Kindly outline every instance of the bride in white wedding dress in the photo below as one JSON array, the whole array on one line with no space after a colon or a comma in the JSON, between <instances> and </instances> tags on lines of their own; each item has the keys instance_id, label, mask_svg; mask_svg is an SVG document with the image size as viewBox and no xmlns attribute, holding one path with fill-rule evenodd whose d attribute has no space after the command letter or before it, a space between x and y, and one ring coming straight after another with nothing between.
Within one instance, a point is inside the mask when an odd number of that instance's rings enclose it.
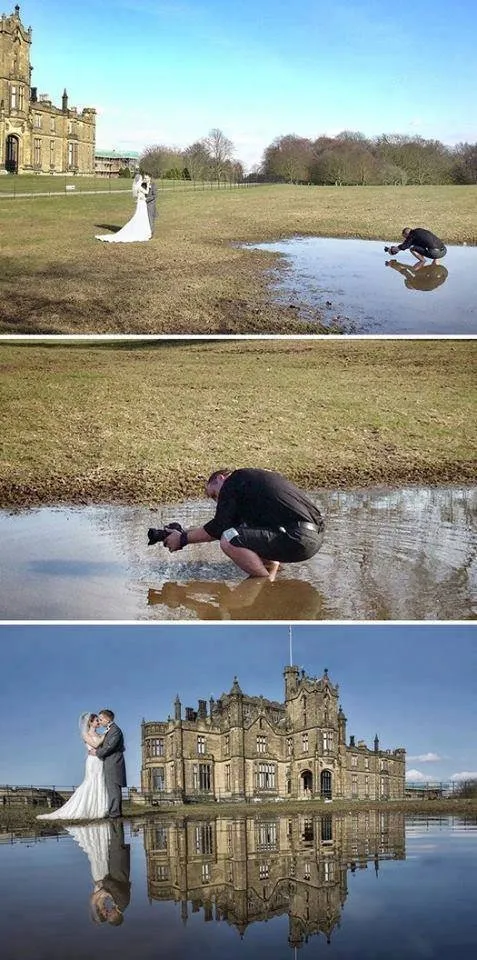
<instances>
[{"instance_id":1,"label":"bride in white wedding dress","mask_svg":"<svg viewBox=\"0 0 477 960\"><path fill-rule=\"evenodd\" d=\"M81 715L80 720L80 734L88 749L85 768L85 777L83 781L65 804L49 813L36 816L40 820L85 820L100 819L106 817L109 805L109 800L106 788L103 761L89 751L102 744L104 737L96 732L99 722L97 715L88 712Z\"/></svg>"},{"instance_id":2,"label":"bride in white wedding dress","mask_svg":"<svg viewBox=\"0 0 477 960\"><path fill-rule=\"evenodd\" d=\"M96 239L106 242L112 243L127 242L140 242L150 240L152 235L147 209L146 196L148 189L147 185L143 181L143 177L138 173L133 181L132 190L133 195L136 199L136 209L131 219L117 232L105 235L96 235Z\"/></svg>"}]
</instances>

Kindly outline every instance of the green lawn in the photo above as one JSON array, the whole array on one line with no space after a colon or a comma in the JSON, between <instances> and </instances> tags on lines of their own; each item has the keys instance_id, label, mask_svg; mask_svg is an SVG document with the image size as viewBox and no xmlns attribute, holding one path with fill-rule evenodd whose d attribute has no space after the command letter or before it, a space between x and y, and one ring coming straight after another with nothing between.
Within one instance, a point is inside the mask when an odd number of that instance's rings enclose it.
<instances>
[{"instance_id":1,"label":"green lawn","mask_svg":"<svg viewBox=\"0 0 477 960\"><path fill-rule=\"evenodd\" d=\"M3 441L0 468L0 504L6 506L61 502L124 502L171 501L203 493L203 481L217 465L252 465L278 469L305 487L345 487L385 483L475 481L477 438L476 382L477 340L325 340L265 340L173 342L167 341L102 344L0 343L0 432Z\"/></svg>"},{"instance_id":2,"label":"green lawn","mask_svg":"<svg viewBox=\"0 0 477 960\"><path fill-rule=\"evenodd\" d=\"M144 244L111 245L98 243L93 236L124 224L134 211L131 192L116 192L120 181L116 181L111 193L11 199L0 198L0 215L3 220L3 295L0 307L0 333L183 333L320 333L319 323L308 324L289 317L295 312L272 301L270 268L279 262L277 255L241 247L240 242L268 240L297 235L398 239L403 224L428 225L449 243L477 243L477 187L299 187L283 185L217 190L165 187L159 193L157 230L153 240Z\"/></svg>"}]
</instances>

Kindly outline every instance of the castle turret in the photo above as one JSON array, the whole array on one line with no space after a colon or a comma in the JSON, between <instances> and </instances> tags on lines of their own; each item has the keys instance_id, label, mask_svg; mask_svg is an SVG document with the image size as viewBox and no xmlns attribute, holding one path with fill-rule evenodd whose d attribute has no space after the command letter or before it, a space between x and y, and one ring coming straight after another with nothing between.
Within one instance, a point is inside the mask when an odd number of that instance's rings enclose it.
<instances>
[{"instance_id":1,"label":"castle turret","mask_svg":"<svg viewBox=\"0 0 477 960\"><path fill-rule=\"evenodd\" d=\"M63 92L62 99L62 110L65 114L66 113L68 109L68 97L66 89L66 87Z\"/></svg>"},{"instance_id":2,"label":"castle turret","mask_svg":"<svg viewBox=\"0 0 477 960\"><path fill-rule=\"evenodd\" d=\"M379 739L377 733L374 739L374 749L375 753L379 752Z\"/></svg>"},{"instance_id":3,"label":"castle turret","mask_svg":"<svg viewBox=\"0 0 477 960\"><path fill-rule=\"evenodd\" d=\"M290 665L284 669L285 689L285 701L286 701L295 697L298 690L299 672L299 667Z\"/></svg>"},{"instance_id":4,"label":"castle turret","mask_svg":"<svg viewBox=\"0 0 477 960\"><path fill-rule=\"evenodd\" d=\"M174 703L174 716L176 721L180 721L181 719L181 702L179 698L179 695L177 693Z\"/></svg>"}]
</instances>

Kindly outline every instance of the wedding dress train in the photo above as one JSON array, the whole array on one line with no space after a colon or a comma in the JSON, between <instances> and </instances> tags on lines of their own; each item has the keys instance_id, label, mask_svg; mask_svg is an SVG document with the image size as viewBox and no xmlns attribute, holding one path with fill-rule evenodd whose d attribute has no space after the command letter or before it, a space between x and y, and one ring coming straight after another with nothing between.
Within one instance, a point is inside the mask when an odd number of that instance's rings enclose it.
<instances>
[{"instance_id":1,"label":"wedding dress train","mask_svg":"<svg viewBox=\"0 0 477 960\"><path fill-rule=\"evenodd\" d=\"M83 819L87 820L104 818L108 814L109 803L104 774L103 761L89 753L86 758L85 777L83 781L65 804L49 813L37 816L38 820L68 820Z\"/></svg>"},{"instance_id":2,"label":"wedding dress train","mask_svg":"<svg viewBox=\"0 0 477 960\"><path fill-rule=\"evenodd\" d=\"M117 232L105 235L96 235L96 239L106 242L112 243L127 242L140 242L150 240L152 236L144 193L139 193L137 200L136 209L131 219Z\"/></svg>"}]
</instances>

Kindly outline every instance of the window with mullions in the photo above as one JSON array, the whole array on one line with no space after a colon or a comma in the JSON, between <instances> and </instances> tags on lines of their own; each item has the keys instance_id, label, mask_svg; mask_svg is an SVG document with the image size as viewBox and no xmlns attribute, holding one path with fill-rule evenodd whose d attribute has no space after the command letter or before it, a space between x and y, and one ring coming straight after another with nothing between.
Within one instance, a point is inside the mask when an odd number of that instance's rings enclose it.
<instances>
[{"instance_id":1,"label":"window with mullions","mask_svg":"<svg viewBox=\"0 0 477 960\"><path fill-rule=\"evenodd\" d=\"M213 825L208 823L195 826L195 849L197 854L214 854L213 829Z\"/></svg>"},{"instance_id":2,"label":"window with mullions","mask_svg":"<svg viewBox=\"0 0 477 960\"><path fill-rule=\"evenodd\" d=\"M266 849L267 850L277 849L277 826L276 822L266 822L264 823L259 823L257 830L257 843L258 849L262 850Z\"/></svg>"},{"instance_id":3,"label":"window with mullions","mask_svg":"<svg viewBox=\"0 0 477 960\"><path fill-rule=\"evenodd\" d=\"M162 826L160 827L156 827L155 831L154 846L155 850L167 851L167 827Z\"/></svg>"},{"instance_id":4,"label":"window with mullions","mask_svg":"<svg viewBox=\"0 0 477 960\"><path fill-rule=\"evenodd\" d=\"M204 755L206 752L206 740L205 736L203 736L199 735L198 737L197 735L197 754L200 755Z\"/></svg>"},{"instance_id":5,"label":"window with mullions","mask_svg":"<svg viewBox=\"0 0 477 960\"><path fill-rule=\"evenodd\" d=\"M257 753L266 753L267 749L267 740L266 736L262 735L258 735L257 738Z\"/></svg>"},{"instance_id":6,"label":"window with mullions","mask_svg":"<svg viewBox=\"0 0 477 960\"><path fill-rule=\"evenodd\" d=\"M193 784L194 790L207 792L211 790L212 784L212 771L211 764L205 763L201 763L197 765L194 765L193 772Z\"/></svg>"},{"instance_id":7,"label":"window with mullions","mask_svg":"<svg viewBox=\"0 0 477 960\"><path fill-rule=\"evenodd\" d=\"M164 767L157 767L151 769L151 779L152 787L153 791L157 792L161 792L165 790L165 771Z\"/></svg>"},{"instance_id":8,"label":"window with mullions","mask_svg":"<svg viewBox=\"0 0 477 960\"><path fill-rule=\"evenodd\" d=\"M148 741L149 751L149 756L151 757L164 756L164 742L165 742L163 738L156 738Z\"/></svg>"},{"instance_id":9,"label":"window with mullions","mask_svg":"<svg viewBox=\"0 0 477 960\"><path fill-rule=\"evenodd\" d=\"M275 764L269 764L261 763L258 767L258 775L257 777L258 781L257 785L258 789L275 789L276 785L276 769Z\"/></svg>"}]
</instances>

